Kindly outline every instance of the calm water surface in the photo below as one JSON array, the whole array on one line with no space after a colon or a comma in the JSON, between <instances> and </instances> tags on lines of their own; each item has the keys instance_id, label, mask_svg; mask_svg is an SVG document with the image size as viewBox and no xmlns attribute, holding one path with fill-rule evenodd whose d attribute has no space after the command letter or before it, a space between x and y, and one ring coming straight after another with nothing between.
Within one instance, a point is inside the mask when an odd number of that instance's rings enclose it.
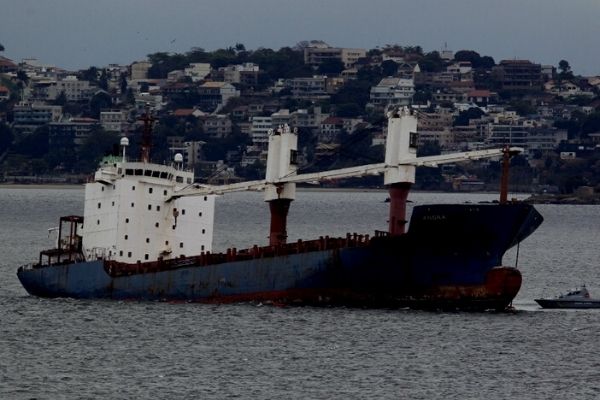
<instances>
[{"instance_id":1,"label":"calm water surface","mask_svg":"<svg viewBox=\"0 0 600 400\"><path fill-rule=\"evenodd\" d=\"M16 278L17 266L35 260L40 249L52 246L46 230L57 225L58 216L83 213L83 189L0 188L0 399L149 399L220 399L224 398L259 399L499 399L600 398L600 310L556 311L540 310L532 299L584 283L600 297L599 206L537 206L546 222L520 246L518 261L525 282L515 302L517 313L438 313L403 310L372 310L337 308L280 308L255 304L219 305L37 299L27 295ZM386 229L387 209L385 192L344 192L300 191L290 211L289 240L350 232L371 233L376 229ZM269 213L259 193L241 193L217 199L215 250L266 243ZM495 195L411 193L412 204L494 200ZM505 256L504 265L515 265L516 255L514 248Z\"/></svg>"}]
</instances>

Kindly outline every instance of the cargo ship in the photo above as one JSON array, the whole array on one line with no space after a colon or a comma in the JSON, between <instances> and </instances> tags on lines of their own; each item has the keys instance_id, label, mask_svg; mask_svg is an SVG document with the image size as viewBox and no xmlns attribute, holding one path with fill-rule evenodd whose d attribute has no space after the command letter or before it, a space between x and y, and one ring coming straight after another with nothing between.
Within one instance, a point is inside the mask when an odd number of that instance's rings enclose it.
<instances>
[{"instance_id":1,"label":"cargo ship","mask_svg":"<svg viewBox=\"0 0 600 400\"><path fill-rule=\"evenodd\" d=\"M285 125L270 133L265 179L220 186L196 185L193 172L182 168L182 156L176 155L174 164L162 165L150 162L150 141L152 118L146 117L139 161L129 161L127 155L128 138L121 139L122 154L104 159L85 191L84 216L61 216L56 247L41 252L38 262L22 266L17 271L18 278L28 293L35 296L99 299L188 301L220 303L237 302L270 302L278 304L335 305L375 307L407 307L424 309L505 310L520 290L522 278L518 268L502 265L503 254L535 231L543 219L532 205L507 200L508 159L518 148L492 149L425 157L416 157L417 121L415 112L407 107L389 111L385 158L383 163L305 174L297 172L297 134ZM287 214L296 192L296 183L322 181L366 175L382 175L389 192L389 231L331 237L323 233L313 238L287 243ZM440 164L488 157L504 157L500 201L496 204L436 204L414 206L409 222L406 217L406 204L417 166L435 167ZM271 217L268 244L244 249L231 248L221 253L212 252L215 196L242 190L264 190Z\"/></svg>"}]
</instances>

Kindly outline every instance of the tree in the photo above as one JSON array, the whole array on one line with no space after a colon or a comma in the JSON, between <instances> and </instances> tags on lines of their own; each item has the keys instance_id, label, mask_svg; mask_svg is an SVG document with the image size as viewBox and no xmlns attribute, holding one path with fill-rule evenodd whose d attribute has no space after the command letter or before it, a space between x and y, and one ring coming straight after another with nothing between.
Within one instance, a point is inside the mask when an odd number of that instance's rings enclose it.
<instances>
[{"instance_id":1,"label":"tree","mask_svg":"<svg viewBox=\"0 0 600 400\"><path fill-rule=\"evenodd\" d=\"M32 133L24 137L13 146L16 153L27 156L31 158L40 158L46 155L49 149L49 128L47 124L38 128Z\"/></svg>"},{"instance_id":2,"label":"tree","mask_svg":"<svg viewBox=\"0 0 600 400\"><path fill-rule=\"evenodd\" d=\"M388 76L394 76L397 72L399 67L397 63L392 60L386 60L381 63L381 68L383 75Z\"/></svg>"},{"instance_id":3,"label":"tree","mask_svg":"<svg viewBox=\"0 0 600 400\"><path fill-rule=\"evenodd\" d=\"M453 121L453 126L465 126L469 125L469 121L472 119L477 119L481 118L481 116L485 114L482 110L476 107L472 107L467 110L463 111L462 110L459 114Z\"/></svg>"},{"instance_id":4,"label":"tree","mask_svg":"<svg viewBox=\"0 0 600 400\"><path fill-rule=\"evenodd\" d=\"M94 170L103 157L111 153L115 145L119 143L119 138L117 133L104 131L99 125L92 130L79 149L79 157L78 169L82 172L90 172Z\"/></svg>"},{"instance_id":5,"label":"tree","mask_svg":"<svg viewBox=\"0 0 600 400\"><path fill-rule=\"evenodd\" d=\"M418 63L420 69L424 72L439 72L443 70L444 66L444 62L437 51L433 51L426 54Z\"/></svg>"},{"instance_id":6,"label":"tree","mask_svg":"<svg viewBox=\"0 0 600 400\"><path fill-rule=\"evenodd\" d=\"M319 73L326 75L337 75L344 70L344 65L341 60L334 58L330 58L332 59L327 59L322 61L318 68Z\"/></svg>"},{"instance_id":7,"label":"tree","mask_svg":"<svg viewBox=\"0 0 600 400\"><path fill-rule=\"evenodd\" d=\"M0 122L0 155L2 155L11 145L13 141L14 137L12 130L9 126L4 123Z\"/></svg>"},{"instance_id":8,"label":"tree","mask_svg":"<svg viewBox=\"0 0 600 400\"><path fill-rule=\"evenodd\" d=\"M568 80L573 78L573 75L569 62L563 59L559 61L559 69L560 71L558 76L560 81L561 80Z\"/></svg>"},{"instance_id":9,"label":"tree","mask_svg":"<svg viewBox=\"0 0 600 400\"><path fill-rule=\"evenodd\" d=\"M112 106L112 99L110 95L104 91L99 91L94 94L90 100L89 106L90 110L91 117L98 119L100 115L101 109L110 109Z\"/></svg>"}]
</instances>

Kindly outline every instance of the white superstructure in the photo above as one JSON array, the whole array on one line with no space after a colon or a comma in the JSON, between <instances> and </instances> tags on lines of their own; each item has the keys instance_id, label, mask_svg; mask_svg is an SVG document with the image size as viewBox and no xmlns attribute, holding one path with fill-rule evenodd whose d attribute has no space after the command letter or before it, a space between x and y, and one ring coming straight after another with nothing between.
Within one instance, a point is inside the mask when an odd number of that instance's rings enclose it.
<instances>
[{"instance_id":1,"label":"white superstructure","mask_svg":"<svg viewBox=\"0 0 600 400\"><path fill-rule=\"evenodd\" d=\"M169 259L200 254L211 250L213 233L215 195L208 195L198 198L180 198L173 201L167 201L174 193L192 185L194 180L193 172L182 170L178 167L140 162L128 162L123 158L112 157L106 159L96 173L93 182L86 184L85 197L83 237L83 251L87 260L102 258L130 263L154 261L160 258Z\"/></svg>"}]
</instances>

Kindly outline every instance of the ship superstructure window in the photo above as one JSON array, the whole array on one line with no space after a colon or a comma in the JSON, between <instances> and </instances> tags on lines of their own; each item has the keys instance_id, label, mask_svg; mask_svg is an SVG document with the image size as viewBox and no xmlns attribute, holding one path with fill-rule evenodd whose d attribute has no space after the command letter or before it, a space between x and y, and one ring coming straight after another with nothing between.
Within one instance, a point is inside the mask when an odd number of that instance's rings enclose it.
<instances>
[{"instance_id":1,"label":"ship superstructure window","mask_svg":"<svg viewBox=\"0 0 600 400\"><path fill-rule=\"evenodd\" d=\"M145 254L144 257L145 260L148 260L149 259L149 255L147 254Z\"/></svg>"},{"instance_id":2,"label":"ship superstructure window","mask_svg":"<svg viewBox=\"0 0 600 400\"><path fill-rule=\"evenodd\" d=\"M133 175L133 169L126 169L125 172L126 175Z\"/></svg>"},{"instance_id":3,"label":"ship superstructure window","mask_svg":"<svg viewBox=\"0 0 600 400\"><path fill-rule=\"evenodd\" d=\"M163 193L164 196L168 195L167 194L167 190L164 190Z\"/></svg>"},{"instance_id":4,"label":"ship superstructure window","mask_svg":"<svg viewBox=\"0 0 600 400\"><path fill-rule=\"evenodd\" d=\"M160 206L158 206L160 205L156 206L156 211L160 211Z\"/></svg>"},{"instance_id":5,"label":"ship superstructure window","mask_svg":"<svg viewBox=\"0 0 600 400\"><path fill-rule=\"evenodd\" d=\"M97 220L97 225L100 225L100 220Z\"/></svg>"},{"instance_id":6,"label":"ship superstructure window","mask_svg":"<svg viewBox=\"0 0 600 400\"><path fill-rule=\"evenodd\" d=\"M185 215L185 209L182 209L182 215Z\"/></svg>"},{"instance_id":7,"label":"ship superstructure window","mask_svg":"<svg viewBox=\"0 0 600 400\"><path fill-rule=\"evenodd\" d=\"M165 241L165 245L169 245L169 241Z\"/></svg>"},{"instance_id":8,"label":"ship superstructure window","mask_svg":"<svg viewBox=\"0 0 600 400\"><path fill-rule=\"evenodd\" d=\"M128 235L124 235L124 240L128 240Z\"/></svg>"},{"instance_id":9,"label":"ship superstructure window","mask_svg":"<svg viewBox=\"0 0 600 400\"><path fill-rule=\"evenodd\" d=\"M126 218L125 221L125 223L129 223L129 218Z\"/></svg>"},{"instance_id":10,"label":"ship superstructure window","mask_svg":"<svg viewBox=\"0 0 600 400\"><path fill-rule=\"evenodd\" d=\"M203 245L201 245L201 250L204 251L205 250L205 246Z\"/></svg>"},{"instance_id":11,"label":"ship superstructure window","mask_svg":"<svg viewBox=\"0 0 600 400\"><path fill-rule=\"evenodd\" d=\"M151 195L153 192L153 188L149 188L149 190L148 190Z\"/></svg>"},{"instance_id":12,"label":"ship superstructure window","mask_svg":"<svg viewBox=\"0 0 600 400\"><path fill-rule=\"evenodd\" d=\"M131 258L132 256L132 252L128 252L128 257Z\"/></svg>"},{"instance_id":13,"label":"ship superstructure window","mask_svg":"<svg viewBox=\"0 0 600 400\"><path fill-rule=\"evenodd\" d=\"M199 217L202 217L202 212L199 212Z\"/></svg>"},{"instance_id":14,"label":"ship superstructure window","mask_svg":"<svg viewBox=\"0 0 600 400\"><path fill-rule=\"evenodd\" d=\"M132 201L131 206L132 207L134 207L134 203Z\"/></svg>"},{"instance_id":15,"label":"ship superstructure window","mask_svg":"<svg viewBox=\"0 0 600 400\"><path fill-rule=\"evenodd\" d=\"M115 206L115 202L113 200L112 202L112 206L114 207Z\"/></svg>"},{"instance_id":16,"label":"ship superstructure window","mask_svg":"<svg viewBox=\"0 0 600 400\"><path fill-rule=\"evenodd\" d=\"M183 242L180 242L180 246L178 247L183 248Z\"/></svg>"},{"instance_id":17,"label":"ship superstructure window","mask_svg":"<svg viewBox=\"0 0 600 400\"><path fill-rule=\"evenodd\" d=\"M152 171L150 170L145 170L144 172L144 176L146 176L151 177L152 175Z\"/></svg>"},{"instance_id":18,"label":"ship superstructure window","mask_svg":"<svg viewBox=\"0 0 600 400\"><path fill-rule=\"evenodd\" d=\"M98 209L102 208L101 207L101 205L100 201L97 205Z\"/></svg>"},{"instance_id":19,"label":"ship superstructure window","mask_svg":"<svg viewBox=\"0 0 600 400\"><path fill-rule=\"evenodd\" d=\"M157 177L157 179L160 175L160 171L152 171L152 177Z\"/></svg>"},{"instance_id":20,"label":"ship superstructure window","mask_svg":"<svg viewBox=\"0 0 600 400\"><path fill-rule=\"evenodd\" d=\"M159 223L157 221L155 224L156 229L157 228L159 227Z\"/></svg>"},{"instance_id":21,"label":"ship superstructure window","mask_svg":"<svg viewBox=\"0 0 600 400\"><path fill-rule=\"evenodd\" d=\"M187 183L190 184L192 183L192 179L188 177L186 180Z\"/></svg>"},{"instance_id":22,"label":"ship superstructure window","mask_svg":"<svg viewBox=\"0 0 600 400\"><path fill-rule=\"evenodd\" d=\"M206 230L204 229L202 229L202 234L205 234Z\"/></svg>"},{"instance_id":23,"label":"ship superstructure window","mask_svg":"<svg viewBox=\"0 0 600 400\"><path fill-rule=\"evenodd\" d=\"M151 211L152 207L149 203L148 208L149 211L150 209Z\"/></svg>"},{"instance_id":24,"label":"ship superstructure window","mask_svg":"<svg viewBox=\"0 0 600 400\"><path fill-rule=\"evenodd\" d=\"M176 182L181 183L185 182L184 181L182 176L176 176Z\"/></svg>"},{"instance_id":25,"label":"ship superstructure window","mask_svg":"<svg viewBox=\"0 0 600 400\"><path fill-rule=\"evenodd\" d=\"M101 189L101 191L104 191L104 186L102 186Z\"/></svg>"},{"instance_id":26,"label":"ship superstructure window","mask_svg":"<svg viewBox=\"0 0 600 400\"><path fill-rule=\"evenodd\" d=\"M123 250L119 251L119 256L123 256L123 251L121 251Z\"/></svg>"},{"instance_id":27,"label":"ship superstructure window","mask_svg":"<svg viewBox=\"0 0 600 400\"><path fill-rule=\"evenodd\" d=\"M135 191L135 186L132 186L132 191Z\"/></svg>"},{"instance_id":28,"label":"ship superstructure window","mask_svg":"<svg viewBox=\"0 0 600 400\"><path fill-rule=\"evenodd\" d=\"M207 201L207 196L204 196L204 201Z\"/></svg>"},{"instance_id":29,"label":"ship superstructure window","mask_svg":"<svg viewBox=\"0 0 600 400\"><path fill-rule=\"evenodd\" d=\"M135 171L135 175L138 176L142 176L143 174L143 169L136 169Z\"/></svg>"},{"instance_id":30,"label":"ship superstructure window","mask_svg":"<svg viewBox=\"0 0 600 400\"><path fill-rule=\"evenodd\" d=\"M150 238L146 238L146 243L150 243Z\"/></svg>"}]
</instances>

